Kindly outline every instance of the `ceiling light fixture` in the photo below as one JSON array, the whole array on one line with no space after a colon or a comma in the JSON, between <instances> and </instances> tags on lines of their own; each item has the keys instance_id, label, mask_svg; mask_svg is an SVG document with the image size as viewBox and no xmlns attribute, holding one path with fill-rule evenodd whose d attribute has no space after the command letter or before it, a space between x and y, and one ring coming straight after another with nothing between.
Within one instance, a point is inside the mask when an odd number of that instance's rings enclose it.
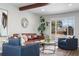
<instances>
[{"instance_id":1,"label":"ceiling light fixture","mask_svg":"<svg viewBox=\"0 0 79 59\"><path fill-rule=\"evenodd\" d=\"M72 6L72 4L68 4L68 6Z\"/></svg>"}]
</instances>

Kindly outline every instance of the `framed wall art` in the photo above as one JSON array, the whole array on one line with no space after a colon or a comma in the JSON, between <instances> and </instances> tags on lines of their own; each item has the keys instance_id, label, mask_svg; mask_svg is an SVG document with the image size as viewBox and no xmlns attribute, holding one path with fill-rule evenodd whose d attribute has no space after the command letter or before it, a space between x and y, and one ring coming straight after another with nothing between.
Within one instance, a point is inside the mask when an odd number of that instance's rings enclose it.
<instances>
[{"instance_id":1,"label":"framed wall art","mask_svg":"<svg viewBox=\"0 0 79 59\"><path fill-rule=\"evenodd\" d=\"M8 13L7 10L1 9L0 10L0 36L7 36L8 34L8 25L7 27L8 15L7 17Z\"/></svg>"}]
</instances>

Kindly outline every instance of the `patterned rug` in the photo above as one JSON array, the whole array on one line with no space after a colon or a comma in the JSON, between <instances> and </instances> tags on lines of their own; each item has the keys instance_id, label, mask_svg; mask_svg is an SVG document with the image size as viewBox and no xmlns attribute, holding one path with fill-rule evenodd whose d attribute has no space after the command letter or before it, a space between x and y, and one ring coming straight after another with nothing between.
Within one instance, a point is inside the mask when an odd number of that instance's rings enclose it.
<instances>
[{"instance_id":1,"label":"patterned rug","mask_svg":"<svg viewBox=\"0 0 79 59\"><path fill-rule=\"evenodd\" d=\"M76 50L67 50L61 49L56 46L55 50L53 52L54 46L49 46L51 47L47 46L46 45L46 49L49 48L49 50L46 50L42 51L41 49L43 48L40 48L40 52L40 56L79 56L79 48ZM53 50L50 50L51 49Z\"/></svg>"}]
</instances>

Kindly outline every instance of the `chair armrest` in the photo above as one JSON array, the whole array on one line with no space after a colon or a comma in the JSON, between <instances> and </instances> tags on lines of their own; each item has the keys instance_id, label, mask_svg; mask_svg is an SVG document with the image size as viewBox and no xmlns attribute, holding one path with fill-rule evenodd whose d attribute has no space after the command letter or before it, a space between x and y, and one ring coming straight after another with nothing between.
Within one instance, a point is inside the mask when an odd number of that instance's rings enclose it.
<instances>
[{"instance_id":1,"label":"chair armrest","mask_svg":"<svg viewBox=\"0 0 79 59\"><path fill-rule=\"evenodd\" d=\"M66 40L66 38L58 38L58 42L59 44L62 40Z\"/></svg>"},{"instance_id":2,"label":"chair armrest","mask_svg":"<svg viewBox=\"0 0 79 59\"><path fill-rule=\"evenodd\" d=\"M67 39L67 42L68 46L72 47L76 46L74 47L78 46L78 39Z\"/></svg>"}]
</instances>

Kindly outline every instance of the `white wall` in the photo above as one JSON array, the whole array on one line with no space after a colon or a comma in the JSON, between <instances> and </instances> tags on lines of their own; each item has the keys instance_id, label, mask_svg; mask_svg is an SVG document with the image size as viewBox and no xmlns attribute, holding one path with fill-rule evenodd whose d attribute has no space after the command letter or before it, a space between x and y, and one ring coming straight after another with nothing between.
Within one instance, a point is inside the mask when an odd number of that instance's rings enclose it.
<instances>
[{"instance_id":1,"label":"white wall","mask_svg":"<svg viewBox=\"0 0 79 59\"><path fill-rule=\"evenodd\" d=\"M28 12L21 12L18 10L19 9L14 6L10 4L0 4L0 9L4 9L8 11L8 35L10 35L16 33L23 33L27 32L25 33L29 32L28 33L32 32L37 33L37 29L39 24L39 16ZM21 19L24 17L26 17L29 22L29 24L27 28L22 28L21 23Z\"/></svg>"},{"instance_id":2,"label":"white wall","mask_svg":"<svg viewBox=\"0 0 79 59\"><path fill-rule=\"evenodd\" d=\"M15 29L13 27L15 23L13 22L16 20L18 20L18 14L17 16L18 9L8 4L0 4L0 9L4 9L7 10L8 14L8 33L9 35L12 31L13 30ZM16 27L15 28L16 30Z\"/></svg>"},{"instance_id":3,"label":"white wall","mask_svg":"<svg viewBox=\"0 0 79 59\"><path fill-rule=\"evenodd\" d=\"M32 13L23 11L24 12L19 12L18 15L19 15L19 19L16 21L14 21L19 23L17 23L18 27L17 25L18 30L19 31L15 30L20 33L20 32L25 33L38 33L37 29L39 25L40 19L41 18L37 15L33 14ZM24 28L21 26L21 22L22 18L27 18L27 19L29 23L27 27L28 28ZM19 20L19 21L18 22L18 20Z\"/></svg>"}]
</instances>

